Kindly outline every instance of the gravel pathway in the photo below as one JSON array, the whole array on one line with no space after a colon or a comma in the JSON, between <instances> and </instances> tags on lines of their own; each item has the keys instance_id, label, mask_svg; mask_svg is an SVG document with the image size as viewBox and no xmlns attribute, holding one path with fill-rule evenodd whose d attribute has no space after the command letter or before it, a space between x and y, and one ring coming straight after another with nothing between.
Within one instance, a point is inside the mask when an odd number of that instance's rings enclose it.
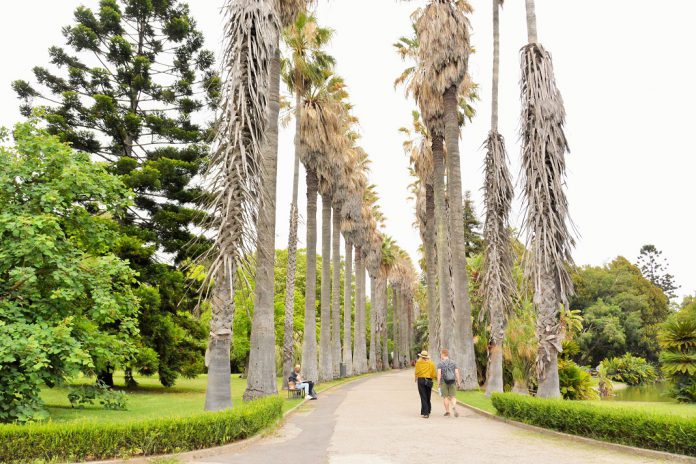
<instances>
[{"instance_id":1,"label":"gravel pathway","mask_svg":"<svg viewBox=\"0 0 696 464\"><path fill-rule=\"evenodd\" d=\"M307 402L275 432L245 449L196 461L209 464L235 463L256 464L291 462L305 464L420 464L427 462L482 464L514 463L519 464L623 464L671 462L653 459L566 440L526 430L481 416L462 408L459 417L443 417L444 408L437 393L433 393L433 413L429 419L421 419L419 398L411 369L372 377L345 385L321 394L319 400Z\"/></svg>"}]
</instances>

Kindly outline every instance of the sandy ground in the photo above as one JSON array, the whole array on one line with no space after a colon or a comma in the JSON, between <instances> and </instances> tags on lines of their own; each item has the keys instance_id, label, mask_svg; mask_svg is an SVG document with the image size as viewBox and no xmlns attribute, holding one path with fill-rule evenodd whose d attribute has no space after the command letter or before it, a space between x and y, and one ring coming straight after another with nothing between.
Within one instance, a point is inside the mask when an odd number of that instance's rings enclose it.
<instances>
[{"instance_id":1,"label":"sandy ground","mask_svg":"<svg viewBox=\"0 0 696 464\"><path fill-rule=\"evenodd\" d=\"M209 464L235 463L256 464L277 463L338 464L421 464L425 462L497 464L501 463L532 464L614 464L671 462L657 460L569 441L525 430L481 416L459 407L459 418L443 416L444 408L438 395L433 393L433 410L430 419L421 419L419 398L411 369L372 377L325 392L318 401L307 402L277 431L248 448L229 454L223 454L196 461Z\"/></svg>"}]
</instances>

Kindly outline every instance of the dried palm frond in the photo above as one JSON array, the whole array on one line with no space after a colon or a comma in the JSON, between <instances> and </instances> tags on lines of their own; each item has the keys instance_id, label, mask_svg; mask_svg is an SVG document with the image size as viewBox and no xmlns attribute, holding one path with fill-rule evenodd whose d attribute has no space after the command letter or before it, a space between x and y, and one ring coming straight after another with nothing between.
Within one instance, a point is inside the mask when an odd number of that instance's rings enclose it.
<instances>
[{"instance_id":1,"label":"dried palm frond","mask_svg":"<svg viewBox=\"0 0 696 464\"><path fill-rule=\"evenodd\" d=\"M299 14L307 9L309 3L313 5L314 1L302 0L276 0L276 6L281 23L283 27L286 27L293 23L298 15Z\"/></svg>"},{"instance_id":2,"label":"dried palm frond","mask_svg":"<svg viewBox=\"0 0 696 464\"><path fill-rule=\"evenodd\" d=\"M250 254L252 245L255 241L255 228L258 209L261 199L261 152L266 133L270 66L277 48L280 26L272 0L228 0L225 6L225 43L223 60L223 84L212 154L204 178L206 189L210 191L209 217L212 223L207 226L210 230L217 230L214 246L200 259L210 263L205 285L208 289L212 281L220 274L234 279L234 265L243 262Z\"/></svg>"},{"instance_id":3,"label":"dried palm frond","mask_svg":"<svg viewBox=\"0 0 696 464\"><path fill-rule=\"evenodd\" d=\"M485 311L480 311L481 320L487 312L491 323L491 339L498 343L502 342L504 336L505 324L516 288L512 272L514 257L509 231L509 216L514 195L512 182L507 162L507 157L503 137L492 129L485 143L486 150L485 167L484 200L486 213L484 227L484 237L486 245L481 286L481 294Z\"/></svg>"},{"instance_id":4,"label":"dried palm frond","mask_svg":"<svg viewBox=\"0 0 696 464\"><path fill-rule=\"evenodd\" d=\"M565 112L563 102L555 81L550 54L539 43L530 43L521 50L522 66L522 101L521 134L523 142L522 163L523 188L525 201L524 214L524 229L528 237L527 252L525 256L525 276L533 283L537 313L537 329L541 344L540 350L547 359L552 348L561 351L561 330L558 312L560 303L566 306L574 289L567 265L572 263L571 250L575 242L571 232L567 198L564 191L565 183L565 154L569 149L563 128L565 121ZM540 378L544 378L544 362L540 355L537 365Z\"/></svg>"}]
</instances>

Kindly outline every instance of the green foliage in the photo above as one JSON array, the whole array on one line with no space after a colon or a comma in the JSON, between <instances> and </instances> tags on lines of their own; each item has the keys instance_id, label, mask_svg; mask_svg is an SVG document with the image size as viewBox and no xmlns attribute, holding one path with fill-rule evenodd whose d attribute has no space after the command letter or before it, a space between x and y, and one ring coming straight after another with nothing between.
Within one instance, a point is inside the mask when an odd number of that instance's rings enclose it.
<instances>
[{"instance_id":1,"label":"green foliage","mask_svg":"<svg viewBox=\"0 0 696 464\"><path fill-rule=\"evenodd\" d=\"M567 433L615 443L674 453L696 456L696 443L693 439L696 434L696 420L672 415L642 412L633 408L616 407L609 408L589 403L542 399L511 394L494 393L492 397L493 404L499 415L514 420Z\"/></svg>"},{"instance_id":2,"label":"green foliage","mask_svg":"<svg viewBox=\"0 0 696 464\"><path fill-rule=\"evenodd\" d=\"M675 291L680 288L674 281L674 276L668 273L668 264L662 256L662 251L658 250L654 245L649 244L641 247L640 253L637 264L644 276L654 284L663 290L664 293L671 299L676 297Z\"/></svg>"},{"instance_id":3,"label":"green foliage","mask_svg":"<svg viewBox=\"0 0 696 464\"><path fill-rule=\"evenodd\" d=\"M660 344L663 349L660 357L660 361L663 373L669 378L673 385L671 395L680 402L691 403L696 403L696 303L692 301L685 304L680 312L670 317L660 328L659 337Z\"/></svg>"},{"instance_id":4,"label":"green foliage","mask_svg":"<svg viewBox=\"0 0 696 464\"><path fill-rule=\"evenodd\" d=\"M575 360L579 363L595 366L604 358L620 356L627 352L647 359L651 362L656 362L659 355L659 347L657 341L657 328L671 313L668 298L662 290L644 277L639 269L621 256L606 266L600 267L585 266L574 270L573 278L576 294L571 301L571 309L580 310L584 321L584 331L576 338L581 350Z\"/></svg>"},{"instance_id":5,"label":"green foliage","mask_svg":"<svg viewBox=\"0 0 696 464\"><path fill-rule=\"evenodd\" d=\"M73 24L63 28L67 47L53 46L48 50L50 66L33 67L34 82L14 81L13 87L22 102L21 111L28 116L35 106L43 106L48 130L80 151L107 162L109 170L118 176L134 194L134 203L118 220L123 237L113 251L119 257L129 261L138 274L138 281L149 288L140 291L147 301L138 320L141 336L139 350L150 349L146 357L136 359L133 367L143 372L158 373L163 385L172 386L178 375L190 375L202 372L207 330L189 316L198 298L186 291L191 286L182 272L170 263L181 264L208 246L205 238L193 243L192 224L203 214L195 205L202 197L200 189L191 182L203 169L210 129L198 123L207 107L212 108L217 100L220 80L214 69L213 53L203 48L204 40L186 4L175 0L146 1L138 0L101 0L95 9L81 6L75 10ZM114 366L96 366L108 379Z\"/></svg>"},{"instance_id":6,"label":"green foliage","mask_svg":"<svg viewBox=\"0 0 696 464\"><path fill-rule=\"evenodd\" d=\"M561 359L558 363L558 369L560 386L560 390L563 398L569 400L585 400L598 399L598 393L592 387L592 380L591 375L575 363L573 361Z\"/></svg>"},{"instance_id":7,"label":"green foliage","mask_svg":"<svg viewBox=\"0 0 696 464\"><path fill-rule=\"evenodd\" d=\"M68 398L73 408L81 408L87 405L92 405L96 400L102 405L104 409L111 410L127 410L127 395L124 391L112 390L104 383L97 381L96 385L84 385L71 387L68 394Z\"/></svg>"},{"instance_id":8,"label":"green foliage","mask_svg":"<svg viewBox=\"0 0 696 464\"><path fill-rule=\"evenodd\" d=\"M112 217L120 213L129 203L129 195L120 180L106 171L103 166L93 163L88 154L75 151L36 126L36 119L15 126L15 147L0 147L0 331L3 335L0 339L0 422L17 421L24 422L45 417L38 394L41 384L52 386L79 372L90 372L110 366L126 365L133 357L138 333L137 321L138 301L132 289L135 275L126 262L116 257L111 248L119 239L118 229Z\"/></svg>"},{"instance_id":9,"label":"green foliage","mask_svg":"<svg viewBox=\"0 0 696 464\"><path fill-rule=\"evenodd\" d=\"M464 231L466 254L467 258L476 255L482 254L484 250L484 243L483 236L481 231L482 225L476 213L474 202L471 198L471 192L466 191L464 197L463 203Z\"/></svg>"},{"instance_id":10,"label":"green foliage","mask_svg":"<svg viewBox=\"0 0 696 464\"><path fill-rule=\"evenodd\" d=\"M74 423L53 423L22 426L0 425L0 461L8 463L23 463L33 460L57 460L73 462L87 460L171 453L218 446L248 437L275 423L282 415L283 399L275 396L240 405L228 411L203 413L185 418L167 418L137 422L95 424L90 422Z\"/></svg>"},{"instance_id":11,"label":"green foliage","mask_svg":"<svg viewBox=\"0 0 696 464\"><path fill-rule=\"evenodd\" d=\"M616 381L625 383L632 386L655 382L657 379L657 373L654 367L643 358L633 356L627 352L623 357L608 358L602 361L598 368L603 371L609 379Z\"/></svg>"}]
</instances>

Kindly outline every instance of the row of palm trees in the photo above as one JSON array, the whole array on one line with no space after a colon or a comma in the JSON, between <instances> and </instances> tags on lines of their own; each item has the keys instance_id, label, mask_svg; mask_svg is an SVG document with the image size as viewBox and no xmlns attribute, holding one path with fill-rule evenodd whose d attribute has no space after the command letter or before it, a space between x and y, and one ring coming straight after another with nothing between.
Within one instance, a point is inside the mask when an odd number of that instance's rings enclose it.
<instances>
[{"instance_id":1,"label":"row of palm trees","mask_svg":"<svg viewBox=\"0 0 696 464\"><path fill-rule=\"evenodd\" d=\"M414 97L421 111L413 113L413 128L400 129L407 137L404 148L411 161L417 209L417 221L423 242L426 272L430 350L435 353L447 346L462 370L464 389L478 388L474 355L470 299L467 279L462 206L462 189L459 148L460 127L474 114L470 104L476 88L467 74L470 51L468 14L473 10L466 0L432 0L412 15L415 37L403 37L395 45L400 57L412 63L395 82L405 85L406 94ZM522 179L527 247L524 259L526 276L534 295L538 345L536 372L539 381L538 397L560 397L557 362L562 340L560 310L574 290L566 267L571 261L572 235L569 229L568 206L564 190L566 141L563 130L565 114L561 97L555 83L550 56L538 42L534 0L526 0L529 44L522 48ZM510 233L509 215L514 192L503 138L498 131L498 105L500 10L504 0L493 0L493 67L491 128L484 145L486 149L484 191L486 214L484 226L485 250L481 295L489 326L490 337L486 387L487 394L503 390L503 345L506 326L516 287L512 273L514 258Z\"/></svg>"},{"instance_id":2,"label":"row of palm trees","mask_svg":"<svg viewBox=\"0 0 696 464\"><path fill-rule=\"evenodd\" d=\"M283 372L288 373L296 359L293 341L295 274L297 260L299 163L305 167L307 196L306 227L307 260L303 341L301 357L304 377L326 382L338 375L340 362L345 363L349 375L387 368L387 286L392 283L394 299L394 331L399 353L406 353L412 345L412 328L415 318L414 289L417 275L408 255L380 231L383 222L374 188L368 182L369 157L361 147L345 84L333 71L334 60L323 49L333 32L318 25L305 0L227 0L226 9L224 71L221 112L216 133L215 148L205 179L210 191L210 229L216 230L215 245L203 259L209 264L207 288L213 288L211 332L206 360L209 374L205 409L216 410L231 407L229 352L232 334L234 281L238 267L248 265L250 256L255 256L255 295L247 385L245 401L276 393L275 339L273 303L277 161L281 79L295 96L293 111L296 123L294 175L290 219L282 359ZM319 343L316 336L317 196L322 197L322 266ZM345 244L343 325L340 304L341 272L340 245L341 234ZM372 289L369 337L367 341L366 273L370 275ZM287 58L281 58L281 39L288 49ZM351 310L355 298L354 328ZM355 292L353 296L353 263L355 274Z\"/></svg>"}]
</instances>

